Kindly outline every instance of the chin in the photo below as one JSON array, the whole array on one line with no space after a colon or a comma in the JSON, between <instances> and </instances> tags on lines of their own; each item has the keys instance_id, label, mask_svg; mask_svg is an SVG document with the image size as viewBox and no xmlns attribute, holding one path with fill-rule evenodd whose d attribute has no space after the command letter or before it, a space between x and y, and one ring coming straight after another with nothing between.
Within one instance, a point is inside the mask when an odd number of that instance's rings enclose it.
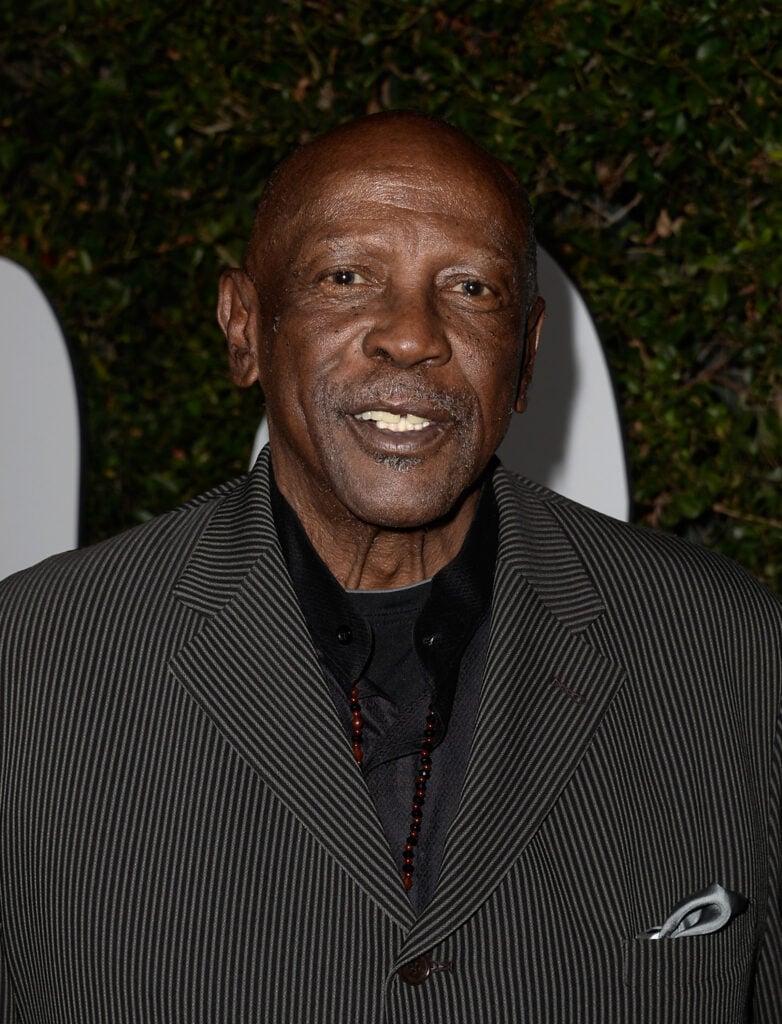
<instances>
[{"instance_id":1,"label":"chin","mask_svg":"<svg viewBox=\"0 0 782 1024\"><path fill-rule=\"evenodd\" d=\"M466 496L473 488L468 486L460 487L452 476L433 481L431 472L427 474L427 480L423 482L411 471L414 467L407 464L400 470L396 470L391 487L386 481L373 487L369 480L360 488L351 487L338 497L341 502L355 518L371 525L386 529L418 529L440 522L446 521L458 512Z\"/></svg>"}]
</instances>

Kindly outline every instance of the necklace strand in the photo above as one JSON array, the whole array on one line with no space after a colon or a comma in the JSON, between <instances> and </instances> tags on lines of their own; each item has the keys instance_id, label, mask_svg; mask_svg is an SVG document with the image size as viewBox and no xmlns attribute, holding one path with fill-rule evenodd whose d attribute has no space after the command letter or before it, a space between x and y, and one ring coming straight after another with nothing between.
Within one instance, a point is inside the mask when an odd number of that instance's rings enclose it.
<instances>
[{"instance_id":1,"label":"necklace strand","mask_svg":"<svg viewBox=\"0 0 782 1024\"><path fill-rule=\"evenodd\" d=\"M403 850L402 882L406 890L410 890L413 885L414 856L420 833L427 782L431 774L432 763L431 756L434 743L435 727L435 717L433 709L430 704L427 714L423 740L419 755L419 765L415 785L411 814L411 824ZM363 762L363 720L357 687L353 687L350 694L349 703L351 714L352 736L351 744L354 757L360 768Z\"/></svg>"}]
</instances>

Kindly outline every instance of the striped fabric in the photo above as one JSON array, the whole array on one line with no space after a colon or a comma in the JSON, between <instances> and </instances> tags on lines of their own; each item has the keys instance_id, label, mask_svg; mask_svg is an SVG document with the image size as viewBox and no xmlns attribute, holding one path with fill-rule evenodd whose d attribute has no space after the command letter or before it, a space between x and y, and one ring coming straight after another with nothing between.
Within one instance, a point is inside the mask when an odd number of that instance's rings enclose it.
<instances>
[{"instance_id":1,"label":"striped fabric","mask_svg":"<svg viewBox=\"0 0 782 1024\"><path fill-rule=\"evenodd\" d=\"M468 1024L782 1022L781 834L782 730L779 723L782 615L778 601L738 568L705 550L609 520L498 469L494 478L501 519L491 638L481 703L460 809L450 831L437 894L418 920L412 913L364 784L334 712L284 566L269 509L266 453L249 476L100 546L51 559L0 585L0 670L3 685L0 868L2 912L0 1003L5 1024ZM719 933L656 943L634 938L663 920L679 900L713 882L748 896L749 909ZM417 987L406 983L396 971L424 952L442 967Z\"/></svg>"}]
</instances>

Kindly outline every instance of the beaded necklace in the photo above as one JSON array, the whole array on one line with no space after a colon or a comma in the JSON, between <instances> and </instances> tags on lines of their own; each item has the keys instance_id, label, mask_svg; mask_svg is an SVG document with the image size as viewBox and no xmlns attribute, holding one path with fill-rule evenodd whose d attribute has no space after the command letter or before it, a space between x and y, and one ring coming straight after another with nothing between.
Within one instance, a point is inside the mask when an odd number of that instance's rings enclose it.
<instances>
[{"instance_id":1,"label":"beaded necklace","mask_svg":"<svg viewBox=\"0 0 782 1024\"><path fill-rule=\"evenodd\" d=\"M402 882L406 890L412 889L414 857L415 850L420 834L427 782L431 774L431 753L434 745L435 725L435 713L430 704L427 714L411 811L411 824L403 850L403 859ZM353 686L350 694L349 707L351 712L352 742L352 752L357 763L361 768L363 760L363 720L357 687Z\"/></svg>"}]
</instances>

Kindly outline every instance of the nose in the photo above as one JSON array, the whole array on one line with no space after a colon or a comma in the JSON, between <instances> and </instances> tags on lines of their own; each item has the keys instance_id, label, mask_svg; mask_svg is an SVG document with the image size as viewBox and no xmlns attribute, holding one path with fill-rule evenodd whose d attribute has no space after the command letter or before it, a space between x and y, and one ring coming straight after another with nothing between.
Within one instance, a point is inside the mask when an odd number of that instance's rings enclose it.
<instances>
[{"instance_id":1,"label":"nose","mask_svg":"<svg viewBox=\"0 0 782 1024\"><path fill-rule=\"evenodd\" d=\"M451 349L444 323L429 295L406 292L387 297L372 326L363 337L362 346L364 354L371 358L384 358L403 368L425 363L440 365L450 360Z\"/></svg>"}]
</instances>

